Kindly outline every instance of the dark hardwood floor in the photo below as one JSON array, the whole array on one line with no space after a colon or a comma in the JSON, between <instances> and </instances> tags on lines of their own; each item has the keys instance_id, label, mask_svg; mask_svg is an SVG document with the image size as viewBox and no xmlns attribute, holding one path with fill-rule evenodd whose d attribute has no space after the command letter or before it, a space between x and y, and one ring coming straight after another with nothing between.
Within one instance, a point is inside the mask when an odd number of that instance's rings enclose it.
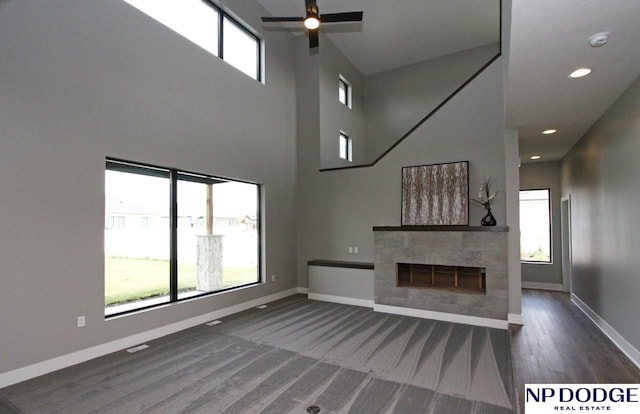
<instances>
[{"instance_id":1,"label":"dark hardwood floor","mask_svg":"<svg viewBox=\"0 0 640 414\"><path fill-rule=\"evenodd\" d=\"M511 328L513 361L520 402L520 412L524 413L523 404L524 388L525 384L538 383L542 384L557 383L640 383L640 369L623 354L596 326L589 318L572 303L568 293L532 290L524 289L522 297L522 312L525 326Z\"/></svg>"}]
</instances>

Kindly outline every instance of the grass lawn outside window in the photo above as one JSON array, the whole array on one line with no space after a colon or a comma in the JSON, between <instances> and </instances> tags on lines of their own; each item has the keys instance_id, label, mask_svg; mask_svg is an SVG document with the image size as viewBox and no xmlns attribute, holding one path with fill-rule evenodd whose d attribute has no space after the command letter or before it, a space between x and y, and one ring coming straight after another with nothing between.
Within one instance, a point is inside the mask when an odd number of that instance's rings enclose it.
<instances>
[{"instance_id":1,"label":"grass lawn outside window","mask_svg":"<svg viewBox=\"0 0 640 414\"><path fill-rule=\"evenodd\" d=\"M169 260L164 260L118 257L106 256L105 261L105 306L107 307L167 295L169 294ZM254 282L256 277L256 267L225 267L223 273L223 281L224 287L232 287ZM178 287L179 292L196 291L196 264L179 264L177 269L180 275Z\"/></svg>"}]
</instances>

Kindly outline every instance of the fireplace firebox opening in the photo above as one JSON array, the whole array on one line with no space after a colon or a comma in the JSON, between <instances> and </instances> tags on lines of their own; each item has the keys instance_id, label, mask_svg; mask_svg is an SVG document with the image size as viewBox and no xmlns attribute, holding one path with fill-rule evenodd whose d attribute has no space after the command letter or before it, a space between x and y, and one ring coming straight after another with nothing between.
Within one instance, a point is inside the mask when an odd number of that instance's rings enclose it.
<instances>
[{"instance_id":1,"label":"fireplace firebox opening","mask_svg":"<svg viewBox=\"0 0 640 414\"><path fill-rule=\"evenodd\" d=\"M471 293L484 294L486 291L486 273L485 268L477 267L405 263L397 263L397 287L438 289L449 290L461 293Z\"/></svg>"}]
</instances>

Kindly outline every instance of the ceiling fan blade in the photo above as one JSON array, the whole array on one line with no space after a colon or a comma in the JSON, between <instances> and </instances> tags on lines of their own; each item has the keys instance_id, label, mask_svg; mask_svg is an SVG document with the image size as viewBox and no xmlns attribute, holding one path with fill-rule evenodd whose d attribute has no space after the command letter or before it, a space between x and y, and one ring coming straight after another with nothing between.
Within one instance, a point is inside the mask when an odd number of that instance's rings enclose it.
<instances>
[{"instance_id":1,"label":"ceiling fan blade","mask_svg":"<svg viewBox=\"0 0 640 414\"><path fill-rule=\"evenodd\" d=\"M319 45L319 40L318 31L319 30L316 29L312 30L308 30L308 32L310 48L317 48Z\"/></svg>"},{"instance_id":2,"label":"ceiling fan blade","mask_svg":"<svg viewBox=\"0 0 640 414\"><path fill-rule=\"evenodd\" d=\"M304 17L272 17L268 16L270 17L262 17L262 21L265 22L299 22L304 21Z\"/></svg>"},{"instance_id":3,"label":"ceiling fan blade","mask_svg":"<svg viewBox=\"0 0 640 414\"><path fill-rule=\"evenodd\" d=\"M333 13L325 14L321 14L320 21L324 23L343 22L355 22L363 20L363 11L355 11L353 12Z\"/></svg>"}]
</instances>

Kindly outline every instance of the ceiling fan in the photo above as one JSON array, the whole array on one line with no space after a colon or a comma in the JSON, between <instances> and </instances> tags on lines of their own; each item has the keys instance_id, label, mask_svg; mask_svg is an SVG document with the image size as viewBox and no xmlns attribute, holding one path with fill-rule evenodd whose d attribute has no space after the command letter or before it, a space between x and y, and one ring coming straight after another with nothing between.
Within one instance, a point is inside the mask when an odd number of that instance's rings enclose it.
<instances>
[{"instance_id":1,"label":"ceiling fan","mask_svg":"<svg viewBox=\"0 0 640 414\"><path fill-rule=\"evenodd\" d=\"M315 48L319 46L318 31L321 23L359 22L363 19L363 11L322 14L319 13L316 0L305 0L306 6L306 15L303 17L262 17L262 22L303 22L309 36L310 48Z\"/></svg>"}]
</instances>

